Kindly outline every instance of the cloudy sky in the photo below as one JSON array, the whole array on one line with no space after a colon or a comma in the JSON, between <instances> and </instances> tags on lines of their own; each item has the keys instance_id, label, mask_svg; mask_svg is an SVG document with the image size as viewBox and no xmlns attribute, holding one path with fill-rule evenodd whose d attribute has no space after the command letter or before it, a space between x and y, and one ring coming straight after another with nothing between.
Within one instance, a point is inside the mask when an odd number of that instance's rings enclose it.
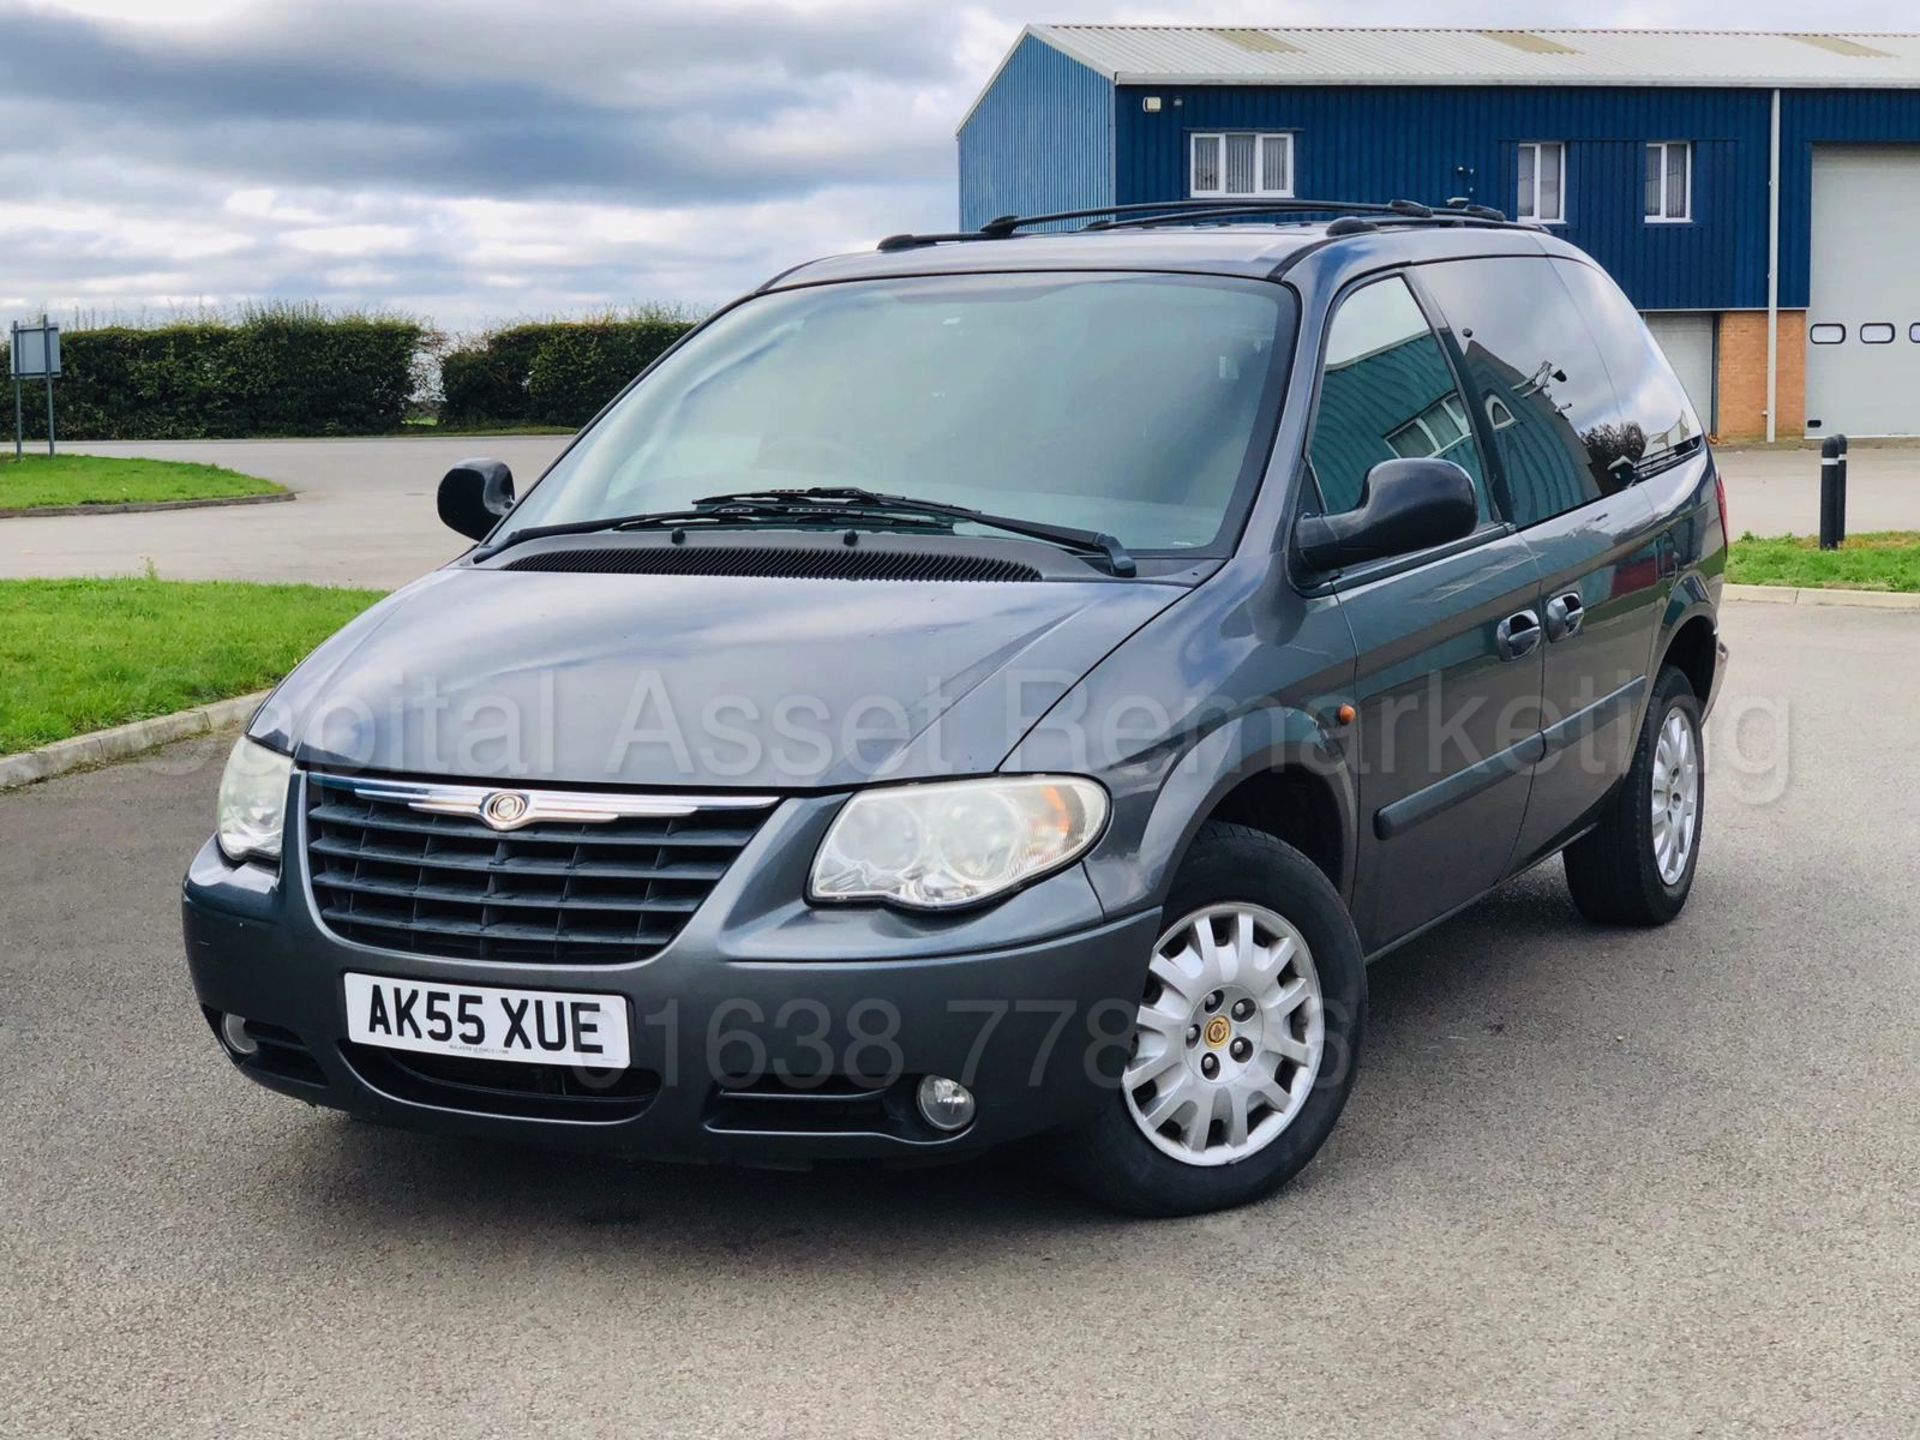
<instances>
[{"instance_id":1,"label":"cloudy sky","mask_svg":"<svg viewBox=\"0 0 1920 1440\"><path fill-rule=\"evenodd\" d=\"M1837 0L1812 11L1788 0L1448 0L1201 0L1156 4L1117 0L593 0L0 0L0 320L48 307L57 317L135 318L272 296L399 308L461 330L499 319L653 301L709 305L798 260L902 229L950 226L956 217L953 126L1024 22L1082 20L1278 24L1638 25L1896 30L1916 25L1898 0Z\"/></svg>"}]
</instances>

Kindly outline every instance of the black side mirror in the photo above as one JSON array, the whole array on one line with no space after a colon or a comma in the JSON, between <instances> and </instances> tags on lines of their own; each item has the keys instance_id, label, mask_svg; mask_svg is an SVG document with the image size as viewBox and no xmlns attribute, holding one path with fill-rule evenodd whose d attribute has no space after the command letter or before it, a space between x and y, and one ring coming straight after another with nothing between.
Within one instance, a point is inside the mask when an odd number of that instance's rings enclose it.
<instances>
[{"instance_id":1,"label":"black side mirror","mask_svg":"<svg viewBox=\"0 0 1920 1440\"><path fill-rule=\"evenodd\" d=\"M437 496L438 515L443 522L458 533L475 540L483 539L512 507L514 500L514 484L510 468L503 462L488 458L475 458L461 461L446 473L439 485Z\"/></svg>"},{"instance_id":2,"label":"black side mirror","mask_svg":"<svg viewBox=\"0 0 1920 1440\"><path fill-rule=\"evenodd\" d=\"M1322 574L1369 561L1418 551L1468 536L1478 525L1478 506L1472 479L1458 464L1438 458L1401 458L1378 462L1366 475L1358 507L1342 514L1304 516L1295 527L1295 550L1306 566Z\"/></svg>"}]
</instances>

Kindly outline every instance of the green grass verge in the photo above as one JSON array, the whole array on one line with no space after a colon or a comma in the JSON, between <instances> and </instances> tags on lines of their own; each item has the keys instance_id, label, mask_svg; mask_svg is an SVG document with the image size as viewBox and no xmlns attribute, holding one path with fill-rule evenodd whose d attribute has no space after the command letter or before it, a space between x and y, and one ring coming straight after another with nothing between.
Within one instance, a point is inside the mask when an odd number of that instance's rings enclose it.
<instances>
[{"instance_id":1,"label":"green grass verge","mask_svg":"<svg viewBox=\"0 0 1920 1440\"><path fill-rule=\"evenodd\" d=\"M0 509L57 507L233 498L282 492L285 488L272 482L211 465L78 455L28 455L17 461L10 452L0 457Z\"/></svg>"},{"instance_id":2,"label":"green grass verge","mask_svg":"<svg viewBox=\"0 0 1920 1440\"><path fill-rule=\"evenodd\" d=\"M1849 589L1910 593L1920 592L1920 532L1873 532L1850 536L1837 551L1822 551L1815 536L1756 537L1745 533L1731 548L1726 578L1733 583L1784 587Z\"/></svg>"},{"instance_id":3,"label":"green grass verge","mask_svg":"<svg viewBox=\"0 0 1920 1440\"><path fill-rule=\"evenodd\" d=\"M272 685L333 631L381 597L376 591L220 582L181 582L133 578L85 580L0 580L0 747L3 756L88 732L244 694Z\"/></svg>"}]
</instances>

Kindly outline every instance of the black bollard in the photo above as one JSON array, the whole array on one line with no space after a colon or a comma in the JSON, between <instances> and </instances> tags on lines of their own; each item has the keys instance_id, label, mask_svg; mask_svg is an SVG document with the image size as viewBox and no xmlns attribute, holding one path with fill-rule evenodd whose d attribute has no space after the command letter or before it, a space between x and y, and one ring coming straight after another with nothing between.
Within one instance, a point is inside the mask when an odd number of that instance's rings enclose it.
<instances>
[{"instance_id":1,"label":"black bollard","mask_svg":"<svg viewBox=\"0 0 1920 1440\"><path fill-rule=\"evenodd\" d=\"M1843 544L1847 537L1848 469L1849 442L1846 435L1842 434L1837 437L1839 449L1836 482L1835 525L1835 544Z\"/></svg>"},{"instance_id":2,"label":"black bollard","mask_svg":"<svg viewBox=\"0 0 1920 1440\"><path fill-rule=\"evenodd\" d=\"M1821 448L1821 467L1819 545L1822 550L1836 549L1844 536L1844 458L1847 440L1841 434L1824 438Z\"/></svg>"}]
</instances>

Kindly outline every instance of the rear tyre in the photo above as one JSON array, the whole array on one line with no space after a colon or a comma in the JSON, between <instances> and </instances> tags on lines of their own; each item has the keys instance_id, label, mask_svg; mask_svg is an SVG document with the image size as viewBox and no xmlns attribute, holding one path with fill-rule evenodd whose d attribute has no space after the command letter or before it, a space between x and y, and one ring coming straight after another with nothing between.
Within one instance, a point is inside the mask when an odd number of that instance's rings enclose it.
<instances>
[{"instance_id":1,"label":"rear tyre","mask_svg":"<svg viewBox=\"0 0 1920 1440\"><path fill-rule=\"evenodd\" d=\"M1132 1049L1118 1092L1095 1121L1071 1137L1058 1154L1068 1182L1115 1208L1146 1216L1184 1215L1240 1206L1268 1195L1304 1167L1326 1140L1350 1092L1363 1033L1366 990L1360 944L1339 894L1316 866L1297 850L1260 831L1237 825L1205 824L1175 878L1164 912L1168 922L1147 963Z\"/></svg>"},{"instance_id":2,"label":"rear tyre","mask_svg":"<svg viewBox=\"0 0 1920 1440\"><path fill-rule=\"evenodd\" d=\"M1630 769L1598 825L1564 851L1565 875L1576 906L1589 920L1606 924L1649 926L1665 924L1679 914L1689 895L1699 857L1703 830L1705 762L1700 704L1683 673L1669 665L1660 671Z\"/></svg>"}]
</instances>

